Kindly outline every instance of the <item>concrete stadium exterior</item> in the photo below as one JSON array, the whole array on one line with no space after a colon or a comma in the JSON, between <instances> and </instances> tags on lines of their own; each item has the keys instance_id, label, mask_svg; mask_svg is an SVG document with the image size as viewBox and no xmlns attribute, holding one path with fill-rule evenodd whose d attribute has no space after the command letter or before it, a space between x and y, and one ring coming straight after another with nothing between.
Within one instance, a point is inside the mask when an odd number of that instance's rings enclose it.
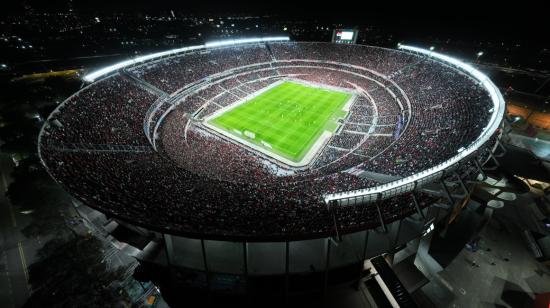
<instances>
[{"instance_id":1,"label":"concrete stadium exterior","mask_svg":"<svg viewBox=\"0 0 550 308\"><path fill-rule=\"evenodd\" d=\"M75 195L78 211L92 223L109 232L121 227L130 230L139 241L113 239L120 247L145 264L171 268L175 282L184 273L192 272L199 274L192 283L195 287L216 290L220 277L229 277L231 290L237 293L249 292L257 280L264 276L280 277L280 295L289 296L306 292L322 292L331 286L358 279L362 273L364 260L383 254L388 254L397 258L407 257L404 248L417 252L422 239L434 224L445 223L465 198L469 196L472 184L484 177L484 166L494 160L494 154L499 148L498 139L505 108L505 104L499 91L487 77L472 67L458 60L424 49L401 45L399 50L431 59L466 74L489 94L493 104L490 120L473 143L466 145L455 155L444 162L412 175L363 189L323 194L328 212L339 207L357 206L374 203L406 193L411 193L417 209L408 216L387 220L379 207L377 224L360 230L343 231L338 229L316 235L265 238L260 235L247 237L197 232L184 232L137 221L133 221L130 217L106 211L101 207L95 207L90 199L83 200L80 194ZM197 82L167 95L161 95L149 108L143 119L143 131L150 143L149 148L132 146L127 148L105 145L71 149L91 152L128 151L148 153L158 151L159 130L163 121L178 105L186 91L201 84ZM288 38L264 38L236 41L222 42L184 48L134 59L105 68L85 76L84 80L91 83L86 88L95 86L96 82L139 64L158 61L182 53L242 45L286 41ZM51 176L65 187L68 179L59 179L44 158L44 139L48 137L46 126L59 127L56 114L61 113L71 97L57 107L47 120L39 135L38 147L40 158ZM303 291L294 281L304 274L316 276L321 283ZM208 81L221 80L227 76L237 75L255 67L251 65L245 68L239 67L208 77ZM396 84L398 91L391 93L402 106L410 105L409 96ZM421 192L432 194L438 200L424 207L418 206ZM371 74L393 84L392 78L374 71ZM408 117L407 125L412 114L402 113ZM469 166L467 172L462 169L465 165ZM342 67L354 67L344 63ZM381 82L373 77L373 82Z\"/></svg>"}]
</instances>

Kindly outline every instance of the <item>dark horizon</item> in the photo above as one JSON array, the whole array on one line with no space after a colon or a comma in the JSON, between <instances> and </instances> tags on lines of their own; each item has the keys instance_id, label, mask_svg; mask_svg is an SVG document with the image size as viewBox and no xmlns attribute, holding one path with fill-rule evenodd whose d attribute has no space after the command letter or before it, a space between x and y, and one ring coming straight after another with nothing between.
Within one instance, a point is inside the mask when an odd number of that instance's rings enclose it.
<instances>
[{"instance_id":1,"label":"dark horizon","mask_svg":"<svg viewBox=\"0 0 550 308\"><path fill-rule=\"evenodd\" d=\"M220 3L216 1L171 1L167 0L153 1L138 0L108 1L57 0L51 1L25 0L27 1L12 1L4 5L3 16L13 16L31 11L38 12L72 12L82 15L99 14L106 15L118 13L133 14L170 15L172 10L177 16L209 16L213 17L236 16L263 16L285 21L314 21L351 26L374 26L406 35L448 37L469 39L476 37L481 40L489 40L500 39L542 46L550 44L545 38L550 36L550 32L543 15L546 10L533 4L519 8L509 5L492 5L475 3L470 1L454 3L454 5L431 2L420 4L403 3L391 5L352 2L329 4L310 1L300 2L273 2L233 1Z\"/></svg>"}]
</instances>

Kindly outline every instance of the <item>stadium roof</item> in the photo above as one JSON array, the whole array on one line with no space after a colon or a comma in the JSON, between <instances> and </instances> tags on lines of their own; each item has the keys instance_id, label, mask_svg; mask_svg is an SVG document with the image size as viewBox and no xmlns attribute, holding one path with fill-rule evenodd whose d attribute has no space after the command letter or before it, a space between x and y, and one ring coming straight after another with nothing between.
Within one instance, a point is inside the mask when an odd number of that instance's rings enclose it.
<instances>
[{"instance_id":1,"label":"stadium roof","mask_svg":"<svg viewBox=\"0 0 550 308\"><path fill-rule=\"evenodd\" d=\"M83 79L88 82L92 82L103 76L107 75L120 69L146 61L180 53L199 49L210 48L233 45L250 43L254 43L274 41L286 41L290 40L288 36L277 36L275 37L247 38L243 39L233 39L209 42L202 45L191 46L169 50L138 57L120 62L100 69L86 75Z\"/></svg>"}]
</instances>

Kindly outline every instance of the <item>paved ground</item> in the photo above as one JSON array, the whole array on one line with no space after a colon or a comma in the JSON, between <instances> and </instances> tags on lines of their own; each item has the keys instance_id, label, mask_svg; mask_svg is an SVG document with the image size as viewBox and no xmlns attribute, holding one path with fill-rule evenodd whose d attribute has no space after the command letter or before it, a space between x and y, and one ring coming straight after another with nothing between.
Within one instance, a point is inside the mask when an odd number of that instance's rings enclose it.
<instances>
[{"instance_id":1,"label":"paved ground","mask_svg":"<svg viewBox=\"0 0 550 308\"><path fill-rule=\"evenodd\" d=\"M11 181L10 173L14 167L14 163L8 155L0 154L0 263L0 307L13 308L21 307L25 303L31 292L31 287L28 283L28 267L36 261L36 253L51 237L38 237L28 238L21 233L21 230L32 222L32 218L29 215L21 214L17 207L12 205L9 200L5 195L6 190ZM77 214L72 207L67 207L64 211L64 216L69 217Z\"/></svg>"},{"instance_id":2,"label":"paved ground","mask_svg":"<svg viewBox=\"0 0 550 308\"><path fill-rule=\"evenodd\" d=\"M520 235L521 230L527 229L533 224L532 199L535 193L528 193L506 202L504 208L496 209L490 222L481 233L480 249L474 252L463 249L455 259L429 283L421 289L437 307L531 307L536 293L550 292L550 272L548 268L538 262L528 250Z\"/></svg>"},{"instance_id":3,"label":"paved ground","mask_svg":"<svg viewBox=\"0 0 550 308\"><path fill-rule=\"evenodd\" d=\"M19 212L17 208L11 205L5 194L6 189L11 181L10 174L14 166L13 162L9 156L0 154L0 271L0 308L17 308L22 306L31 294L31 287L28 283L28 266L35 261L37 250L51 238L27 238L20 231L31 222L31 217ZM114 247L93 225L84 220L84 222L71 227L78 233L83 234L90 232L103 241L104 245L104 261L112 269L122 266L135 266L135 260ZM62 211L66 217L73 217L78 215L73 206L69 206ZM161 305L166 306L164 302L160 297Z\"/></svg>"},{"instance_id":4,"label":"paved ground","mask_svg":"<svg viewBox=\"0 0 550 308\"><path fill-rule=\"evenodd\" d=\"M21 234L20 230L30 222L30 218L27 216L18 212L10 203L5 194L7 186L11 181L9 175L13 167L13 163L8 155L0 155L0 170L1 174L0 183L0 306L8 308L15 307L19 307L24 304L29 295L30 286L27 284L28 274L27 266L33 262L36 250L41 247L43 242L41 238L28 239Z\"/></svg>"}]
</instances>

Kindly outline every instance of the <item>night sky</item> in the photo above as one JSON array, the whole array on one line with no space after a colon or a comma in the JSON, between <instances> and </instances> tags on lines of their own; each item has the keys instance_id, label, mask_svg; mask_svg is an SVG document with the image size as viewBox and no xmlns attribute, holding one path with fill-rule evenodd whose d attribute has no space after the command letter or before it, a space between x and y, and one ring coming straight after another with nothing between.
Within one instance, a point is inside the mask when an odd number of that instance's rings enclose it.
<instances>
[{"instance_id":1,"label":"night sky","mask_svg":"<svg viewBox=\"0 0 550 308\"><path fill-rule=\"evenodd\" d=\"M510 3L505 1L489 3L478 1L354 1L287 1L266 0L249 1L239 0L221 1L203 0L199 1L139 0L96 0L92 1L78 0L26 0L24 1L7 1L3 6L2 14L20 14L31 8L37 11L66 11L71 6L77 13L86 14L118 12L160 14L167 14L171 10L183 14L208 15L268 15L288 19L309 19L354 25L371 25L415 33L431 34L435 35L452 32L454 36L468 38L474 36L478 38L516 40L541 45L550 44L550 26L548 22L547 10L542 1L536 2L525 1Z\"/></svg>"}]
</instances>

